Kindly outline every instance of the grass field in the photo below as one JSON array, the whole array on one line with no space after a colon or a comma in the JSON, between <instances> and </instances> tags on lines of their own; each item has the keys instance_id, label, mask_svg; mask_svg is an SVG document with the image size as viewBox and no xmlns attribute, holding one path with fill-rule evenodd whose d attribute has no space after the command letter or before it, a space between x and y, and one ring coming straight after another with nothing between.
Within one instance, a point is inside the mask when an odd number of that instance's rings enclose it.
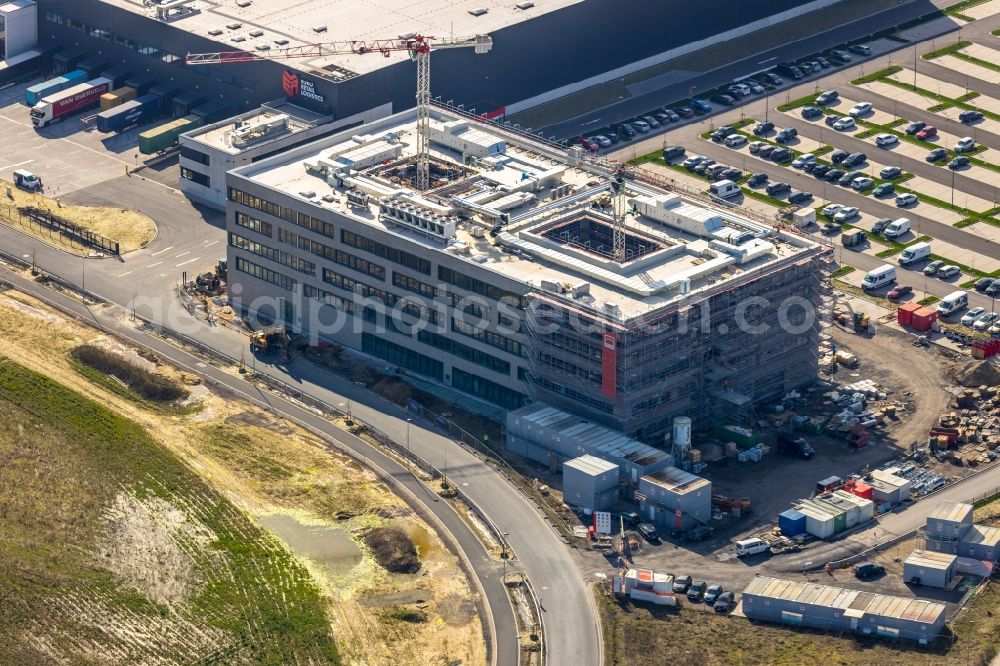
<instances>
[{"instance_id":1,"label":"grass field","mask_svg":"<svg viewBox=\"0 0 1000 666\"><path fill-rule=\"evenodd\" d=\"M340 663L319 589L306 570L275 540L157 443L135 423L41 375L9 361L0 361L0 444L6 464L0 469L4 565L0 571L5 621L0 622L0 661L6 664L51 663L90 654L95 663L185 663L214 656L226 663Z\"/></svg>"}]
</instances>

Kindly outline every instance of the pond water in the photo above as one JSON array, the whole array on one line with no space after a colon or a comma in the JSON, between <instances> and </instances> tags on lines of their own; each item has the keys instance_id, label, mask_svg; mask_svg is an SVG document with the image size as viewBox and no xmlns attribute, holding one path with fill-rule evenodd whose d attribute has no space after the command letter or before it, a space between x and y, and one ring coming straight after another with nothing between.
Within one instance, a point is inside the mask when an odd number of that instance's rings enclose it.
<instances>
[{"instance_id":1,"label":"pond water","mask_svg":"<svg viewBox=\"0 0 1000 666\"><path fill-rule=\"evenodd\" d=\"M309 525L301 522L295 517L282 514L273 514L259 518L261 524L272 531L298 555L312 561L332 574L344 574L362 561L362 552L346 531L330 526Z\"/></svg>"}]
</instances>

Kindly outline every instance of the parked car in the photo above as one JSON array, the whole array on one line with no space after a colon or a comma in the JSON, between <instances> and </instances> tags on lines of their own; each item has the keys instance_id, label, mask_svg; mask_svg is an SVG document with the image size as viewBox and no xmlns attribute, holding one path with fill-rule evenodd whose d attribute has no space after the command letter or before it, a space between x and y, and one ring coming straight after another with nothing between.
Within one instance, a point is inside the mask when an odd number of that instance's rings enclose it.
<instances>
[{"instance_id":1,"label":"parked car","mask_svg":"<svg viewBox=\"0 0 1000 666\"><path fill-rule=\"evenodd\" d=\"M739 95L740 97L744 97L749 96L752 92L752 88L750 84L742 82L738 83L735 83L729 87L730 93Z\"/></svg>"},{"instance_id":2,"label":"parked car","mask_svg":"<svg viewBox=\"0 0 1000 666\"><path fill-rule=\"evenodd\" d=\"M713 606L715 612L720 613L725 613L731 611L735 606L735 594L731 591L726 591L721 594L715 602Z\"/></svg>"},{"instance_id":3,"label":"parked car","mask_svg":"<svg viewBox=\"0 0 1000 666\"><path fill-rule=\"evenodd\" d=\"M630 124L641 133L647 133L651 130L651 126L642 119L631 120Z\"/></svg>"},{"instance_id":4,"label":"parked car","mask_svg":"<svg viewBox=\"0 0 1000 666\"><path fill-rule=\"evenodd\" d=\"M731 95L727 94L716 94L709 98L711 102L719 104L726 106L731 106L735 105L736 101Z\"/></svg>"},{"instance_id":5,"label":"parked car","mask_svg":"<svg viewBox=\"0 0 1000 666\"><path fill-rule=\"evenodd\" d=\"M967 110L960 113L959 118L960 122L967 124L971 124L979 121L983 119L983 113L979 111Z\"/></svg>"},{"instance_id":6,"label":"parked car","mask_svg":"<svg viewBox=\"0 0 1000 666\"><path fill-rule=\"evenodd\" d=\"M835 115L826 115L824 119L825 125L832 127L840 120L844 117L843 116Z\"/></svg>"},{"instance_id":7,"label":"parked car","mask_svg":"<svg viewBox=\"0 0 1000 666\"><path fill-rule=\"evenodd\" d=\"M872 54L872 50L868 45L864 44L855 44L848 47L851 52L854 53L867 56Z\"/></svg>"},{"instance_id":8,"label":"parked car","mask_svg":"<svg viewBox=\"0 0 1000 666\"><path fill-rule=\"evenodd\" d=\"M838 185L846 187L850 186L853 181L858 178L864 176L864 172L855 170L844 174L838 181Z\"/></svg>"},{"instance_id":9,"label":"parked car","mask_svg":"<svg viewBox=\"0 0 1000 666\"><path fill-rule=\"evenodd\" d=\"M996 296L1000 296L1000 279L994 279L991 285L985 289L985 295L993 297Z\"/></svg>"},{"instance_id":10,"label":"parked car","mask_svg":"<svg viewBox=\"0 0 1000 666\"><path fill-rule=\"evenodd\" d=\"M897 300L907 295L912 293L913 289L912 286L900 284L889 290L886 295L889 300Z\"/></svg>"},{"instance_id":11,"label":"parked car","mask_svg":"<svg viewBox=\"0 0 1000 666\"><path fill-rule=\"evenodd\" d=\"M774 86L779 86L784 83L783 79L775 73L771 72L766 72L761 75L761 79L769 83Z\"/></svg>"},{"instance_id":12,"label":"parked car","mask_svg":"<svg viewBox=\"0 0 1000 666\"><path fill-rule=\"evenodd\" d=\"M818 166L820 166L819 162L814 161L803 164L802 169L805 173L813 173L814 169Z\"/></svg>"},{"instance_id":13,"label":"parked car","mask_svg":"<svg viewBox=\"0 0 1000 666\"><path fill-rule=\"evenodd\" d=\"M722 177L729 180L736 181L743 177L743 174L741 170L736 168L730 167L722 172Z\"/></svg>"},{"instance_id":14,"label":"parked car","mask_svg":"<svg viewBox=\"0 0 1000 666\"><path fill-rule=\"evenodd\" d=\"M719 597L724 591L723 587L718 584L713 584L708 587L704 595L704 601L708 604L713 604L717 601Z\"/></svg>"},{"instance_id":15,"label":"parked car","mask_svg":"<svg viewBox=\"0 0 1000 666\"><path fill-rule=\"evenodd\" d=\"M682 162L682 166L686 169L691 170L695 167L701 162L706 159L704 156L698 155L692 155L686 159Z\"/></svg>"},{"instance_id":16,"label":"parked car","mask_svg":"<svg viewBox=\"0 0 1000 666\"><path fill-rule=\"evenodd\" d=\"M853 57L848 52L841 49L833 49L828 53L828 57L834 62L841 64L852 61Z\"/></svg>"},{"instance_id":17,"label":"parked car","mask_svg":"<svg viewBox=\"0 0 1000 666\"><path fill-rule=\"evenodd\" d=\"M697 98L692 98L690 101L690 105L696 113L705 114L712 112L712 106L705 101L701 99Z\"/></svg>"},{"instance_id":18,"label":"parked car","mask_svg":"<svg viewBox=\"0 0 1000 666\"><path fill-rule=\"evenodd\" d=\"M758 154L761 148L765 146L770 145L765 142L761 141L754 141L749 144L749 152L752 154Z\"/></svg>"},{"instance_id":19,"label":"parked car","mask_svg":"<svg viewBox=\"0 0 1000 666\"><path fill-rule=\"evenodd\" d=\"M921 130L925 128L927 124L922 121L915 121L908 124L904 130L906 134L912 136L917 134Z\"/></svg>"},{"instance_id":20,"label":"parked car","mask_svg":"<svg viewBox=\"0 0 1000 666\"><path fill-rule=\"evenodd\" d=\"M954 152L968 152L974 150L977 145L972 137L963 137L957 141L954 147Z\"/></svg>"},{"instance_id":21,"label":"parked car","mask_svg":"<svg viewBox=\"0 0 1000 666\"><path fill-rule=\"evenodd\" d=\"M847 112L851 117L858 118L869 115L874 110L873 104L869 102L858 102Z\"/></svg>"},{"instance_id":22,"label":"parked car","mask_svg":"<svg viewBox=\"0 0 1000 666\"><path fill-rule=\"evenodd\" d=\"M787 183L781 182L776 182L768 185L765 189L766 194L773 197L776 197L791 190L791 186Z\"/></svg>"},{"instance_id":23,"label":"parked car","mask_svg":"<svg viewBox=\"0 0 1000 666\"><path fill-rule=\"evenodd\" d=\"M728 147L732 148L736 148L741 146L747 143L747 139L745 136L738 134L734 134L726 138L724 144Z\"/></svg>"},{"instance_id":24,"label":"parked car","mask_svg":"<svg viewBox=\"0 0 1000 666\"><path fill-rule=\"evenodd\" d=\"M645 122L652 128L656 128L660 126L659 121L654 117L650 115L647 115L640 118Z\"/></svg>"},{"instance_id":25,"label":"parked car","mask_svg":"<svg viewBox=\"0 0 1000 666\"><path fill-rule=\"evenodd\" d=\"M992 285L994 279L989 277L981 278L975 282L974 287L977 291L983 292Z\"/></svg>"},{"instance_id":26,"label":"parked car","mask_svg":"<svg viewBox=\"0 0 1000 666\"><path fill-rule=\"evenodd\" d=\"M832 89L823 92L816 97L815 103L818 105L828 105L835 101L840 97L837 91Z\"/></svg>"},{"instance_id":27,"label":"parked car","mask_svg":"<svg viewBox=\"0 0 1000 666\"><path fill-rule=\"evenodd\" d=\"M831 203L821 209L821 214L826 217L831 218L839 211L844 207L842 204Z\"/></svg>"},{"instance_id":28,"label":"parked car","mask_svg":"<svg viewBox=\"0 0 1000 666\"><path fill-rule=\"evenodd\" d=\"M660 111L652 114L655 119L662 125L666 125L672 122L670 118L666 112Z\"/></svg>"},{"instance_id":29,"label":"parked car","mask_svg":"<svg viewBox=\"0 0 1000 666\"><path fill-rule=\"evenodd\" d=\"M768 177L766 173L758 172L751 175L746 184L751 187L756 187L765 183L768 181Z\"/></svg>"},{"instance_id":30,"label":"parked car","mask_svg":"<svg viewBox=\"0 0 1000 666\"><path fill-rule=\"evenodd\" d=\"M797 137L797 129L793 127L788 127L780 130L775 137L775 141L779 143L786 143Z\"/></svg>"},{"instance_id":31,"label":"parked car","mask_svg":"<svg viewBox=\"0 0 1000 666\"><path fill-rule=\"evenodd\" d=\"M841 169L834 168L827 172L825 179L830 182L839 182L839 179L845 175L845 171Z\"/></svg>"},{"instance_id":32,"label":"parked car","mask_svg":"<svg viewBox=\"0 0 1000 666\"><path fill-rule=\"evenodd\" d=\"M831 235L842 232L841 226L833 222L829 222L823 225L822 230L823 235Z\"/></svg>"},{"instance_id":33,"label":"parked car","mask_svg":"<svg viewBox=\"0 0 1000 666\"><path fill-rule=\"evenodd\" d=\"M770 154L770 159L778 163L789 162L793 157L792 151L784 148L775 148Z\"/></svg>"},{"instance_id":34,"label":"parked car","mask_svg":"<svg viewBox=\"0 0 1000 666\"><path fill-rule=\"evenodd\" d=\"M851 117L842 117L833 123L833 129L840 131L844 131L851 130L856 128L856 121Z\"/></svg>"},{"instance_id":35,"label":"parked car","mask_svg":"<svg viewBox=\"0 0 1000 666\"><path fill-rule=\"evenodd\" d=\"M788 197L788 202L794 204L800 204L812 199L812 194L808 192L804 191L797 191L791 193Z\"/></svg>"},{"instance_id":36,"label":"parked car","mask_svg":"<svg viewBox=\"0 0 1000 666\"><path fill-rule=\"evenodd\" d=\"M676 114L682 118L687 119L693 118L695 114L693 109L685 106L675 107L672 109Z\"/></svg>"},{"instance_id":37,"label":"parked car","mask_svg":"<svg viewBox=\"0 0 1000 666\"><path fill-rule=\"evenodd\" d=\"M794 168L801 168L808 163L815 162L816 158L813 154L809 153L805 153L800 155L792 161L791 166Z\"/></svg>"},{"instance_id":38,"label":"parked car","mask_svg":"<svg viewBox=\"0 0 1000 666\"><path fill-rule=\"evenodd\" d=\"M892 220L891 218L878 218L873 224L872 229L872 233L877 234L882 234L885 229L891 224Z\"/></svg>"},{"instance_id":39,"label":"parked car","mask_svg":"<svg viewBox=\"0 0 1000 666\"><path fill-rule=\"evenodd\" d=\"M737 131L735 128L726 124L715 129L710 135L711 140L718 143Z\"/></svg>"},{"instance_id":40,"label":"parked car","mask_svg":"<svg viewBox=\"0 0 1000 666\"><path fill-rule=\"evenodd\" d=\"M881 575L885 573L885 569L882 565L872 562L863 562L853 566L853 572L856 577L864 579Z\"/></svg>"},{"instance_id":41,"label":"parked car","mask_svg":"<svg viewBox=\"0 0 1000 666\"><path fill-rule=\"evenodd\" d=\"M889 166L882 169L879 173L880 178L886 180L890 180L894 179L898 177L902 174L902 169L897 166Z\"/></svg>"},{"instance_id":42,"label":"parked car","mask_svg":"<svg viewBox=\"0 0 1000 666\"><path fill-rule=\"evenodd\" d=\"M945 262L942 260L934 260L927 264L924 268L923 273L928 276L933 276L937 274L940 269L944 266Z\"/></svg>"},{"instance_id":43,"label":"parked car","mask_svg":"<svg viewBox=\"0 0 1000 666\"><path fill-rule=\"evenodd\" d=\"M664 149L663 154L664 160L669 162L680 157L684 156L686 152L684 146L674 145L675 146L670 146Z\"/></svg>"},{"instance_id":44,"label":"parked car","mask_svg":"<svg viewBox=\"0 0 1000 666\"><path fill-rule=\"evenodd\" d=\"M663 112L668 118L670 122L678 122L681 120L681 116L673 109L665 108Z\"/></svg>"},{"instance_id":45,"label":"parked car","mask_svg":"<svg viewBox=\"0 0 1000 666\"><path fill-rule=\"evenodd\" d=\"M714 532L713 528L705 524L701 524L689 530L685 536L686 539L693 542L698 542L708 538Z\"/></svg>"},{"instance_id":46,"label":"parked car","mask_svg":"<svg viewBox=\"0 0 1000 666\"><path fill-rule=\"evenodd\" d=\"M780 432L777 435L776 444L779 452L783 454L798 457L806 460L811 459L815 456L815 451L805 438L788 433Z\"/></svg>"},{"instance_id":47,"label":"parked car","mask_svg":"<svg viewBox=\"0 0 1000 666\"><path fill-rule=\"evenodd\" d=\"M938 279L947 280L957 277L961 274L961 270L956 265L945 265L938 269L937 274Z\"/></svg>"},{"instance_id":48,"label":"parked car","mask_svg":"<svg viewBox=\"0 0 1000 666\"><path fill-rule=\"evenodd\" d=\"M811 171L812 175L818 178L824 177L832 168L831 166L822 164L816 164L815 167Z\"/></svg>"},{"instance_id":49,"label":"parked car","mask_svg":"<svg viewBox=\"0 0 1000 666\"><path fill-rule=\"evenodd\" d=\"M672 591L677 594L681 594L686 593L692 584L692 577L688 575L675 577L674 582L672 587Z\"/></svg>"},{"instance_id":50,"label":"parked car","mask_svg":"<svg viewBox=\"0 0 1000 666\"><path fill-rule=\"evenodd\" d=\"M916 204L918 200L917 196L913 193L901 193L896 196L894 202L896 206L901 208L910 206Z\"/></svg>"},{"instance_id":51,"label":"parked car","mask_svg":"<svg viewBox=\"0 0 1000 666\"><path fill-rule=\"evenodd\" d=\"M757 123L754 127L753 130L754 135L759 136L765 136L769 134L773 131L775 126L773 122L767 121Z\"/></svg>"},{"instance_id":52,"label":"parked car","mask_svg":"<svg viewBox=\"0 0 1000 666\"><path fill-rule=\"evenodd\" d=\"M966 156L957 156L948 163L947 167L952 170L956 170L967 167L971 164L970 158Z\"/></svg>"},{"instance_id":53,"label":"parked car","mask_svg":"<svg viewBox=\"0 0 1000 666\"><path fill-rule=\"evenodd\" d=\"M748 84L753 94L763 94L766 92L765 88L761 85L757 83L752 82Z\"/></svg>"},{"instance_id":54,"label":"parked car","mask_svg":"<svg viewBox=\"0 0 1000 666\"><path fill-rule=\"evenodd\" d=\"M876 187L873 191L873 196L878 197L882 197L890 195L894 193L895 187L894 183L882 183Z\"/></svg>"},{"instance_id":55,"label":"parked car","mask_svg":"<svg viewBox=\"0 0 1000 666\"><path fill-rule=\"evenodd\" d=\"M646 523L639 523L636 528L637 530L646 540L651 542L658 541L659 537L656 528L652 524Z\"/></svg>"},{"instance_id":56,"label":"parked car","mask_svg":"<svg viewBox=\"0 0 1000 666\"><path fill-rule=\"evenodd\" d=\"M948 153L945 148L935 148L928 152L927 157L926 155L925 160L932 163L941 161L947 158Z\"/></svg>"},{"instance_id":57,"label":"parked car","mask_svg":"<svg viewBox=\"0 0 1000 666\"><path fill-rule=\"evenodd\" d=\"M993 312L989 312L975 321L972 328L977 331L985 331L1000 319L1000 314Z\"/></svg>"},{"instance_id":58,"label":"parked car","mask_svg":"<svg viewBox=\"0 0 1000 666\"><path fill-rule=\"evenodd\" d=\"M861 152L851 153L842 163L842 166L848 167L848 168L860 165L867 161L867 157L865 153Z\"/></svg>"},{"instance_id":59,"label":"parked car","mask_svg":"<svg viewBox=\"0 0 1000 666\"><path fill-rule=\"evenodd\" d=\"M829 157L830 161L834 164L840 164L848 157L850 153L844 150L834 150Z\"/></svg>"},{"instance_id":60,"label":"parked car","mask_svg":"<svg viewBox=\"0 0 1000 666\"><path fill-rule=\"evenodd\" d=\"M815 64L810 61L805 61L796 65L804 74L810 74L814 72L819 70L818 64Z\"/></svg>"},{"instance_id":61,"label":"parked car","mask_svg":"<svg viewBox=\"0 0 1000 666\"><path fill-rule=\"evenodd\" d=\"M608 147L612 144L611 140L607 137L603 135L595 135L592 139L598 143L600 147Z\"/></svg>"},{"instance_id":62,"label":"parked car","mask_svg":"<svg viewBox=\"0 0 1000 666\"><path fill-rule=\"evenodd\" d=\"M815 62L819 63L822 69L826 69L831 66L830 62L825 58L821 56L815 57Z\"/></svg>"},{"instance_id":63,"label":"parked car","mask_svg":"<svg viewBox=\"0 0 1000 666\"><path fill-rule=\"evenodd\" d=\"M606 131L605 136L614 144L620 142L621 138L616 132L612 131Z\"/></svg>"},{"instance_id":64,"label":"parked car","mask_svg":"<svg viewBox=\"0 0 1000 666\"><path fill-rule=\"evenodd\" d=\"M702 598L707 587L707 583L703 581L697 581L692 584L687 591L687 598L691 601L701 601Z\"/></svg>"},{"instance_id":65,"label":"parked car","mask_svg":"<svg viewBox=\"0 0 1000 666\"><path fill-rule=\"evenodd\" d=\"M915 134L916 138L922 140L926 141L933 138L937 135L937 129L933 126L927 125Z\"/></svg>"},{"instance_id":66,"label":"parked car","mask_svg":"<svg viewBox=\"0 0 1000 666\"><path fill-rule=\"evenodd\" d=\"M875 145L883 148L891 146L898 143L898 137L890 133L884 133L876 135L875 139Z\"/></svg>"},{"instance_id":67,"label":"parked car","mask_svg":"<svg viewBox=\"0 0 1000 666\"><path fill-rule=\"evenodd\" d=\"M576 137L575 142L581 146L586 150L592 152L596 152L600 147L598 143L592 139L588 137Z\"/></svg>"},{"instance_id":68,"label":"parked car","mask_svg":"<svg viewBox=\"0 0 1000 666\"><path fill-rule=\"evenodd\" d=\"M858 216L860 211L857 207L849 207L842 207L832 216L833 222L846 222Z\"/></svg>"},{"instance_id":69,"label":"parked car","mask_svg":"<svg viewBox=\"0 0 1000 666\"><path fill-rule=\"evenodd\" d=\"M806 106L801 111L801 116L807 120L811 120L819 118L823 116L822 110L817 107L811 106Z\"/></svg>"},{"instance_id":70,"label":"parked car","mask_svg":"<svg viewBox=\"0 0 1000 666\"><path fill-rule=\"evenodd\" d=\"M986 309L983 307L974 307L976 308L969 309L964 316L960 319L961 324L968 326L971 326L978 319L986 313Z\"/></svg>"},{"instance_id":71,"label":"parked car","mask_svg":"<svg viewBox=\"0 0 1000 666\"><path fill-rule=\"evenodd\" d=\"M630 123L624 123L618 126L619 134L626 138L632 138L636 136L638 132Z\"/></svg>"}]
</instances>

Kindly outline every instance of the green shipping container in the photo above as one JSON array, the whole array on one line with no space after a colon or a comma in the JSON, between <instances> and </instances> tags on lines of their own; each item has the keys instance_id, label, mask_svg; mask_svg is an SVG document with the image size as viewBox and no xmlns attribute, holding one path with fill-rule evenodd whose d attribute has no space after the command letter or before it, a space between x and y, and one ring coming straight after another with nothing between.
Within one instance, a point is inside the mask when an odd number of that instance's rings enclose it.
<instances>
[{"instance_id":1,"label":"green shipping container","mask_svg":"<svg viewBox=\"0 0 1000 666\"><path fill-rule=\"evenodd\" d=\"M727 424L717 424L714 428L714 435L721 440L725 442L733 441L743 448L749 448L754 446L761 441L760 435L755 432L743 432L748 429L740 427L739 431L730 429Z\"/></svg>"},{"instance_id":2,"label":"green shipping container","mask_svg":"<svg viewBox=\"0 0 1000 666\"><path fill-rule=\"evenodd\" d=\"M185 132L203 125L203 119L194 115L189 116L163 124L139 134L139 149L142 154L149 155L157 153L166 149L177 143L179 135Z\"/></svg>"}]
</instances>

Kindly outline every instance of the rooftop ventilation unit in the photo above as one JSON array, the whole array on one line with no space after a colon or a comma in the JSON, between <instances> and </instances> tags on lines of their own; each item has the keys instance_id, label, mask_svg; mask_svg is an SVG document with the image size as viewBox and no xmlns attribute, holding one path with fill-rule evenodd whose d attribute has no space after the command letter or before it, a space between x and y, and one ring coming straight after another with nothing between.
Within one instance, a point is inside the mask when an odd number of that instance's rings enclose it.
<instances>
[{"instance_id":1,"label":"rooftop ventilation unit","mask_svg":"<svg viewBox=\"0 0 1000 666\"><path fill-rule=\"evenodd\" d=\"M400 198L393 197L380 200L379 205L380 215L384 219L438 239L449 239L455 236L458 222L457 218L439 214Z\"/></svg>"},{"instance_id":2,"label":"rooftop ventilation unit","mask_svg":"<svg viewBox=\"0 0 1000 666\"><path fill-rule=\"evenodd\" d=\"M260 37L264 35L264 31L259 29L254 29L249 32L250 37Z\"/></svg>"},{"instance_id":3,"label":"rooftop ventilation unit","mask_svg":"<svg viewBox=\"0 0 1000 666\"><path fill-rule=\"evenodd\" d=\"M534 7L534 2L527 1L523 2L520 2L515 5L515 7L522 10L526 10Z\"/></svg>"},{"instance_id":4,"label":"rooftop ventilation unit","mask_svg":"<svg viewBox=\"0 0 1000 666\"><path fill-rule=\"evenodd\" d=\"M475 8L468 11L470 15L477 17L484 15L488 13L488 9L484 8Z\"/></svg>"},{"instance_id":5,"label":"rooftop ventilation unit","mask_svg":"<svg viewBox=\"0 0 1000 666\"><path fill-rule=\"evenodd\" d=\"M237 0L236 5L241 8L245 8L250 6L252 4L252 0Z\"/></svg>"},{"instance_id":6,"label":"rooftop ventilation unit","mask_svg":"<svg viewBox=\"0 0 1000 666\"><path fill-rule=\"evenodd\" d=\"M185 15L196 13L198 10L190 6L194 0L161 0L147 3L147 6L151 4L155 7L157 19L161 21L167 21L179 18Z\"/></svg>"},{"instance_id":7,"label":"rooftop ventilation unit","mask_svg":"<svg viewBox=\"0 0 1000 666\"><path fill-rule=\"evenodd\" d=\"M290 131L289 123L290 119L287 114L280 114L262 120L258 120L241 125L234 129L232 133L232 142L234 146L241 147L252 145Z\"/></svg>"}]
</instances>

